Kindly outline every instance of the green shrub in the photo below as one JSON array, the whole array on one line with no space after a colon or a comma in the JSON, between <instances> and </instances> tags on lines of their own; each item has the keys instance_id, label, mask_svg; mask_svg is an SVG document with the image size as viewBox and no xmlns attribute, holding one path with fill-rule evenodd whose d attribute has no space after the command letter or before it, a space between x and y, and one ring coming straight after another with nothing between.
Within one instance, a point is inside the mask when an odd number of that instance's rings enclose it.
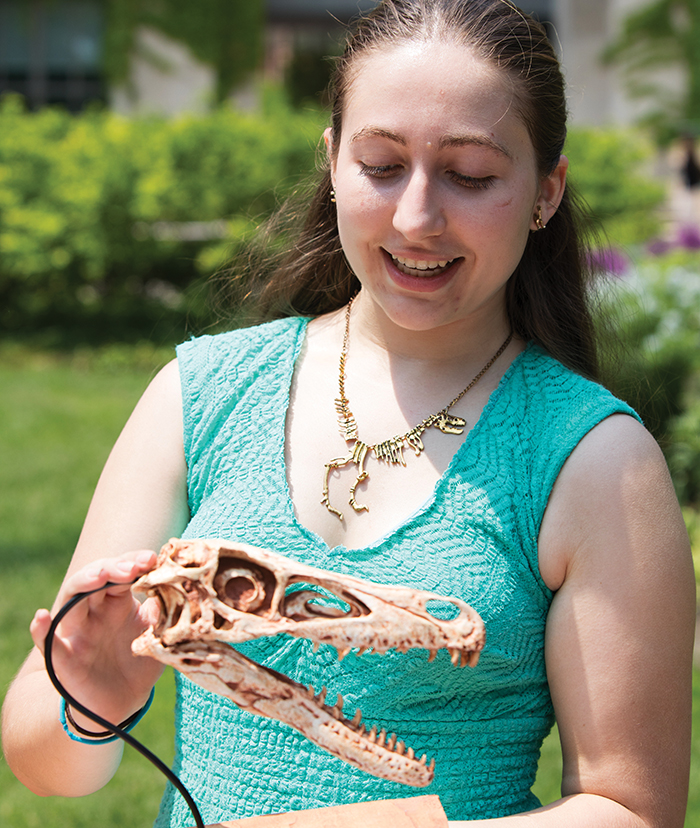
<instances>
[{"instance_id":1,"label":"green shrub","mask_svg":"<svg viewBox=\"0 0 700 828\"><path fill-rule=\"evenodd\" d=\"M0 326L12 331L58 319L84 318L102 313L126 316L145 312L152 305L158 313L184 309L183 292L199 275L195 260L209 246L222 244L221 239L183 239L178 223L219 222L215 229L233 243L247 214L264 216L274 208L277 199L313 167L321 120L317 113L298 115L278 104L258 115L245 115L225 107L203 118L128 120L110 113L92 112L76 117L55 109L27 114L17 98L6 98L0 106Z\"/></svg>"},{"instance_id":2,"label":"green shrub","mask_svg":"<svg viewBox=\"0 0 700 828\"><path fill-rule=\"evenodd\" d=\"M570 162L570 179L589 207L596 222L601 226L611 243L618 245L638 244L648 240L658 232L659 223L656 213L665 196L664 187L645 174L645 167L649 166L654 152L653 146L637 131L609 129L573 128L568 135L565 152Z\"/></svg>"},{"instance_id":3,"label":"green shrub","mask_svg":"<svg viewBox=\"0 0 700 828\"><path fill-rule=\"evenodd\" d=\"M664 449L681 502L696 504L700 501L700 347L700 253L680 250L663 256L644 258L633 266L632 272L625 278L611 282L603 303L604 314L612 318L612 327L620 333L623 349L615 355L611 385L613 391L633 405Z\"/></svg>"}]
</instances>

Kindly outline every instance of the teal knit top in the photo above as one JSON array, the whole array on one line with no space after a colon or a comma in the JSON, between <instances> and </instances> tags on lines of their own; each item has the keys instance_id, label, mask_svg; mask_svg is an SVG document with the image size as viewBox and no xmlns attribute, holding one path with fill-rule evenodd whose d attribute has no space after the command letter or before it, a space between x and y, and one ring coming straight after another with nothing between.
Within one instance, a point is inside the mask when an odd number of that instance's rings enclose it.
<instances>
[{"instance_id":1,"label":"teal knit top","mask_svg":"<svg viewBox=\"0 0 700 828\"><path fill-rule=\"evenodd\" d=\"M465 820L509 815L539 806L531 791L542 741L554 722L544 663L545 621L552 596L538 570L537 539L548 497L562 465L581 438L607 415L634 412L604 389L572 372L531 344L513 362L427 502L418 511L367 549L332 548L296 520L284 467L285 419L295 361L303 343L307 319L289 318L253 328L192 340L177 349L183 390L184 436L191 520L183 537L221 537L266 547L308 564L384 583L413 586L464 599L482 615L486 630L486 646L476 668L455 669L444 651L430 664L426 650L348 656L339 664L334 648L322 647L315 654L309 642L282 635L237 645L246 655L301 682L328 689L329 698L342 691L347 710L362 709L364 721L397 734L420 755L425 752L437 762L434 782L426 789L413 789L375 778L322 751L289 726L253 715L177 675L176 748L175 769L199 805L206 824L260 814L427 793L438 794L449 819ZM168 786L156 824L157 828L191 825L193 820L181 796Z\"/></svg>"}]
</instances>

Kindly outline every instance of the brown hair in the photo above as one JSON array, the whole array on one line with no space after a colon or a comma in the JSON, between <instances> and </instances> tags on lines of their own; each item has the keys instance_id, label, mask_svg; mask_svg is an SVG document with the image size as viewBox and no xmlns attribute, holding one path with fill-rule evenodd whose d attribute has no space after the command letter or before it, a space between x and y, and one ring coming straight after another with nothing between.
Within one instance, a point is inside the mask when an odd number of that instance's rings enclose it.
<instances>
[{"instance_id":1,"label":"brown hair","mask_svg":"<svg viewBox=\"0 0 700 828\"><path fill-rule=\"evenodd\" d=\"M383 0L371 13L359 19L350 33L344 53L337 61L331 84L331 125L334 147L339 145L345 102L361 58L381 48L418 40L450 40L463 43L507 75L515 85L520 116L528 129L542 177L556 168L566 139L566 108L564 84L558 61L543 27L507 0ZM531 233L521 260L507 284L507 310L514 334L535 342L576 371L596 378L598 371L594 331L587 300L589 275L581 238L580 211L568 185L563 200L544 231ZM291 211L293 232L287 251L277 258L272 269L251 252L247 264L248 275L240 283L256 307L258 320L298 314L317 315L341 308L361 286L349 267L340 244L331 189L330 172L326 163L312 192L307 194L305 213ZM289 212L275 217L255 243L258 251L272 244L274 238L289 237Z\"/></svg>"}]
</instances>

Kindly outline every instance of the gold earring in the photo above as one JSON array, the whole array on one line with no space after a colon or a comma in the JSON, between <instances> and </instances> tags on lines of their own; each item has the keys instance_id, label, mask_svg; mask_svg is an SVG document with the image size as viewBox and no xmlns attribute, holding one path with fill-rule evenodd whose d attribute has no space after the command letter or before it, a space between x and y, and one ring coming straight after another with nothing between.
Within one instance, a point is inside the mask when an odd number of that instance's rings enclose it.
<instances>
[{"instance_id":1,"label":"gold earring","mask_svg":"<svg viewBox=\"0 0 700 828\"><path fill-rule=\"evenodd\" d=\"M543 220L542 215L542 208L539 204L537 215L535 219L535 223L538 230L543 230L547 227Z\"/></svg>"},{"instance_id":2,"label":"gold earring","mask_svg":"<svg viewBox=\"0 0 700 828\"><path fill-rule=\"evenodd\" d=\"M331 189L331 193L330 200L332 203L336 203L336 194L334 189Z\"/></svg>"}]
</instances>

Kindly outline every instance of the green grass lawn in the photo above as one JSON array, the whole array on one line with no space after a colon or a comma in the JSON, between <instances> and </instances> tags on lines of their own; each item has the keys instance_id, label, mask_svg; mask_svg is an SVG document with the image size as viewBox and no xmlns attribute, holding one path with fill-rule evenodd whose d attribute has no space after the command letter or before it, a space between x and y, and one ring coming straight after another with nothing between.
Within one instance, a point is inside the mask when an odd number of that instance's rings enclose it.
<instances>
[{"instance_id":1,"label":"green grass lawn","mask_svg":"<svg viewBox=\"0 0 700 828\"><path fill-rule=\"evenodd\" d=\"M147 348L125 349L115 348L63 358L0 346L0 565L4 583L0 595L0 699L31 645L27 627L36 608L50 605L69 559L101 467L126 418L151 377L170 355ZM164 783L160 773L128 747L117 777L102 791L78 800L36 797L20 785L0 758L0 825L15 828L89 828L96 826L134 828L150 826L156 813ZM173 760L173 681L168 671L158 685L153 709L133 733L166 762ZM557 737L555 733L545 742L535 791L544 803L558 798L561 767ZM690 800L686 828L700 828L700 729L694 734ZM700 715L700 672L696 671L694 690L695 721Z\"/></svg>"}]
</instances>

